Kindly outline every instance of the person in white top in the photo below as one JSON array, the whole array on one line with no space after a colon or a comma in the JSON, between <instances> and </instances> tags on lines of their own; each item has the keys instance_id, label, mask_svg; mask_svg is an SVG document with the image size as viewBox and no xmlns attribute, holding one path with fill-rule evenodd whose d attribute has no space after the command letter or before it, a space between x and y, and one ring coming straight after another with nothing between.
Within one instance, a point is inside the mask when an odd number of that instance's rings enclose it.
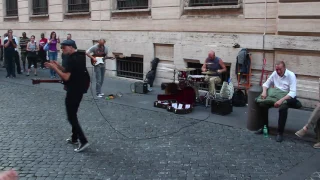
<instances>
[{"instance_id":1,"label":"person in white top","mask_svg":"<svg viewBox=\"0 0 320 180\"><path fill-rule=\"evenodd\" d=\"M296 75L291 71L287 69L285 64L283 61L276 63L276 70L274 71L263 85L263 91L260 98L264 99L268 96L267 91L271 86L272 85L274 85L274 87L286 92L288 92L288 94L279 100L273 105L275 108L279 108L278 130L278 134L276 138L276 142L281 142L283 139L283 134L287 118L288 110L288 108L295 108L295 107L297 103L296 94ZM265 125L268 127L268 109L272 107L263 104L259 104L261 108L261 116L263 119L263 126ZM262 128L257 131L256 134L262 134L263 132L263 127ZM282 102L286 101L286 103Z\"/></svg>"}]
</instances>

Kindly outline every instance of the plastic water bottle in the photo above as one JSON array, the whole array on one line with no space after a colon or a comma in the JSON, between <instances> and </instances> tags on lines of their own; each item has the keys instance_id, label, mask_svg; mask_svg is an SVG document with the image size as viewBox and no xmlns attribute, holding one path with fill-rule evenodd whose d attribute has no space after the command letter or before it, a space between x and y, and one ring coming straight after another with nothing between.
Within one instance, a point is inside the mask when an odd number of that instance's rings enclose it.
<instances>
[{"instance_id":1,"label":"plastic water bottle","mask_svg":"<svg viewBox=\"0 0 320 180\"><path fill-rule=\"evenodd\" d=\"M268 130L266 125L264 125L263 132L264 137L267 138L268 136Z\"/></svg>"}]
</instances>

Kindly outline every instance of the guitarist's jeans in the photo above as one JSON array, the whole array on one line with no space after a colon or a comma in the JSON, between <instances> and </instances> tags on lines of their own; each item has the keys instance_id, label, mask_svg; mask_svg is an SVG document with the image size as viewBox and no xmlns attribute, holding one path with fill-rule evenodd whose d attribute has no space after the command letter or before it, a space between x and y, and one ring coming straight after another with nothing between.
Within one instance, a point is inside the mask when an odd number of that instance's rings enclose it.
<instances>
[{"instance_id":1,"label":"guitarist's jeans","mask_svg":"<svg viewBox=\"0 0 320 180\"><path fill-rule=\"evenodd\" d=\"M101 88L103 84L104 80L105 72L105 65L101 64L100 64L96 66L94 66L94 69L96 77L96 92L97 96L99 94L101 94Z\"/></svg>"},{"instance_id":2,"label":"guitarist's jeans","mask_svg":"<svg viewBox=\"0 0 320 180\"><path fill-rule=\"evenodd\" d=\"M77 114L80 103L82 99L83 95L81 92L67 92L65 103L66 107L67 115L68 120L72 127L72 141L76 141L79 139L81 144L87 143L88 142L86 138L78 121L78 119Z\"/></svg>"}]
</instances>

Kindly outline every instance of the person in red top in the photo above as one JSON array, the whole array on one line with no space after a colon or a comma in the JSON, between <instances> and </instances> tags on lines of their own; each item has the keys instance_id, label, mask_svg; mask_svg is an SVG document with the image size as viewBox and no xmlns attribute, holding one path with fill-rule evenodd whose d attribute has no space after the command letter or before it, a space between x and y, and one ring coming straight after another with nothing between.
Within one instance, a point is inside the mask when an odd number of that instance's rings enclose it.
<instances>
[{"instance_id":1,"label":"person in red top","mask_svg":"<svg viewBox=\"0 0 320 180\"><path fill-rule=\"evenodd\" d=\"M45 69L44 63L47 62L47 53L43 48L47 43L48 41L49 40L44 37L44 33L41 33L41 38L39 42L39 49L38 53L39 57L41 60L41 68L44 69Z\"/></svg>"}]
</instances>

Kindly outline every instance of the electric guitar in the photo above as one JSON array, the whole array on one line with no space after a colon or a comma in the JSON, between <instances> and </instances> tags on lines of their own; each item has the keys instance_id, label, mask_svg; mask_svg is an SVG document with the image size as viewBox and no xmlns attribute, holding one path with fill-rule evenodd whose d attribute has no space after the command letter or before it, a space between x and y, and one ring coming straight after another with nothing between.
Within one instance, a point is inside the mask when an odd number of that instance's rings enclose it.
<instances>
[{"instance_id":1,"label":"electric guitar","mask_svg":"<svg viewBox=\"0 0 320 180\"><path fill-rule=\"evenodd\" d=\"M53 79L49 80L48 79L42 80L38 78L34 78L33 80L32 78L32 84L35 85L33 84L47 83L59 83L63 84L63 82L60 78L60 80L51 80Z\"/></svg>"},{"instance_id":2,"label":"electric guitar","mask_svg":"<svg viewBox=\"0 0 320 180\"><path fill-rule=\"evenodd\" d=\"M33 80L32 78L32 83L33 85L43 83L59 83L64 84L63 80L59 79L61 80L51 80L53 79L47 80L49 79L42 80L38 78L34 78ZM87 86L86 84L87 88L86 86L86 91L89 89L90 85L90 81L91 80L87 81ZM68 90L66 88L66 85L64 85L64 90Z\"/></svg>"},{"instance_id":3,"label":"electric guitar","mask_svg":"<svg viewBox=\"0 0 320 180\"><path fill-rule=\"evenodd\" d=\"M100 64L104 64L104 60L107 59L115 60L114 59L116 58L110 57L95 57L96 61L95 63L92 58L91 61L92 66L96 66Z\"/></svg>"}]
</instances>

